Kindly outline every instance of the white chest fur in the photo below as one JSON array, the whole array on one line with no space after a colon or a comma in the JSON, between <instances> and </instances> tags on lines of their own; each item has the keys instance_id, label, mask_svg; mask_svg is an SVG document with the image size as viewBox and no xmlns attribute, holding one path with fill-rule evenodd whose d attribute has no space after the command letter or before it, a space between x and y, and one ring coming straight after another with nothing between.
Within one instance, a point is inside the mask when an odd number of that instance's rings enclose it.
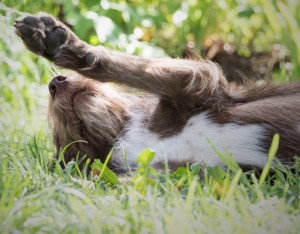
<instances>
[{"instance_id":1,"label":"white chest fur","mask_svg":"<svg viewBox=\"0 0 300 234\"><path fill-rule=\"evenodd\" d=\"M136 159L140 152L149 147L156 153L153 163L166 161L185 162L201 162L208 166L212 166L217 164L221 164L221 160L214 150L209 141L213 144L216 149L222 153L228 151L238 163L261 167L266 163L267 157L261 150L259 145L261 137L263 133L263 127L259 125L246 125L242 126L234 124L229 124L221 125L214 123L208 118L205 112L191 118L185 126L182 132L172 137L161 139L154 133L148 130L143 124L143 115L136 114L123 137L117 142L112 158L112 160L124 169L135 164ZM128 164L123 163L124 154L125 154Z\"/></svg>"}]
</instances>

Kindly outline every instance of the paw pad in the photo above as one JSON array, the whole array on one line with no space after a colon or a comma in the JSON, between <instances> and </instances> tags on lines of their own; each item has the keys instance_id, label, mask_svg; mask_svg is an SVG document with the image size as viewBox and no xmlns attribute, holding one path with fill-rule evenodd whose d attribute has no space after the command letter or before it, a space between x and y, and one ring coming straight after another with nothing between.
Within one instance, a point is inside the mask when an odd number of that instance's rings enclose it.
<instances>
[{"instance_id":1,"label":"paw pad","mask_svg":"<svg viewBox=\"0 0 300 234\"><path fill-rule=\"evenodd\" d=\"M86 56L86 58L85 59L87 64L90 66L93 66L96 61L96 58L94 54L90 53Z\"/></svg>"},{"instance_id":2,"label":"paw pad","mask_svg":"<svg viewBox=\"0 0 300 234\"><path fill-rule=\"evenodd\" d=\"M67 31L60 27L58 23L51 16L43 15L41 16L27 16L20 20L16 20L14 25L16 29L16 33L21 37L27 47L33 52L37 54L51 57L55 55L59 50L61 45L65 43L67 39Z\"/></svg>"},{"instance_id":3,"label":"paw pad","mask_svg":"<svg viewBox=\"0 0 300 234\"><path fill-rule=\"evenodd\" d=\"M60 28L57 28L45 38L45 43L46 47L45 52L50 56L54 56L57 52L61 45L66 41L67 37L66 31Z\"/></svg>"}]
</instances>

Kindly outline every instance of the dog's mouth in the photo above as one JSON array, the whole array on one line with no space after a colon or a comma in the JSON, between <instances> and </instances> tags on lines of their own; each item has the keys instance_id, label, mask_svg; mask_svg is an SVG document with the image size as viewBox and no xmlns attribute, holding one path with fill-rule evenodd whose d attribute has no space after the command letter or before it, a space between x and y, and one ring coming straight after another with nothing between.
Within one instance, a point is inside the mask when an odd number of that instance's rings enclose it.
<instances>
[{"instance_id":1,"label":"dog's mouth","mask_svg":"<svg viewBox=\"0 0 300 234\"><path fill-rule=\"evenodd\" d=\"M56 100L56 102L64 102L67 100L72 103L76 96L86 92L87 96L90 93L96 93L98 92L98 88L99 83L87 78L83 77L79 77L79 76L75 74L76 75L71 75L67 77L62 75L57 76L52 79L49 84L48 87L49 92L51 96L51 99Z\"/></svg>"},{"instance_id":2,"label":"dog's mouth","mask_svg":"<svg viewBox=\"0 0 300 234\"><path fill-rule=\"evenodd\" d=\"M82 133L83 120L78 116L77 105L81 103L81 100L87 90L85 83L75 77L55 76L50 82L48 86L49 92L50 94L48 110L48 120L51 128L54 129L58 126L61 128L65 128L66 133L72 133L76 138L82 136L81 131ZM60 131L57 129L58 133ZM72 131L69 130L72 129Z\"/></svg>"},{"instance_id":3,"label":"dog's mouth","mask_svg":"<svg viewBox=\"0 0 300 234\"><path fill-rule=\"evenodd\" d=\"M81 109L83 105L87 102L90 94L84 89L75 90L73 89L70 90L66 89L62 92L58 91L53 95L51 95L49 106L49 122L53 133L54 141L58 150L68 145L64 155L67 162L72 158L75 158L79 151L81 155L89 155L90 158L98 154L98 150L97 145L93 143L89 137L90 133L86 127L88 123L86 117L81 113Z\"/></svg>"},{"instance_id":4,"label":"dog's mouth","mask_svg":"<svg viewBox=\"0 0 300 234\"><path fill-rule=\"evenodd\" d=\"M101 96L98 92L97 88L95 88L89 80L81 79L74 79L61 76L53 78L49 85L50 98L49 100L48 117L51 128L56 128L56 126L60 126L60 128L64 128L66 133L73 139L85 139L88 133L86 126L90 126L92 121L97 121L93 119L95 118L98 120L101 119L93 115L97 115L96 107L94 102Z\"/></svg>"},{"instance_id":5,"label":"dog's mouth","mask_svg":"<svg viewBox=\"0 0 300 234\"><path fill-rule=\"evenodd\" d=\"M56 115L60 119L65 121L69 121L69 119L79 119L76 113L78 110L77 106L82 104L87 98L91 93L95 93L95 90L90 87L89 83L82 79L78 79L75 77L55 76L51 81L48 86L49 91L50 95L49 104L49 114Z\"/></svg>"},{"instance_id":6,"label":"dog's mouth","mask_svg":"<svg viewBox=\"0 0 300 234\"><path fill-rule=\"evenodd\" d=\"M104 106L101 103L103 94L101 88L102 87L100 83L84 77L76 76L71 76L67 77L63 76L56 76L51 81L48 86L50 94L48 115L51 128L54 129L61 134L65 134L65 138L69 138L75 140L86 140L91 135L95 135L100 134L97 123L102 120L100 108ZM70 143L64 140L63 143Z\"/></svg>"}]
</instances>

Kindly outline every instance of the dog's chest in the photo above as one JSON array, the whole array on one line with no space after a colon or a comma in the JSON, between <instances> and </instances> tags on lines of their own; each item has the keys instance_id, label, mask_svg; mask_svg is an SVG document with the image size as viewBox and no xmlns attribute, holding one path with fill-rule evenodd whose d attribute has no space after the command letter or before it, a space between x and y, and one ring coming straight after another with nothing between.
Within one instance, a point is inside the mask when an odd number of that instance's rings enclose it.
<instances>
[{"instance_id":1,"label":"dog's chest","mask_svg":"<svg viewBox=\"0 0 300 234\"><path fill-rule=\"evenodd\" d=\"M179 163L190 162L196 162L203 163L208 166L216 165L221 163L221 159L217 154L215 150L217 150L223 154L228 151L238 163L247 165L260 166L264 165L266 161L266 156L259 145L264 131L263 127L258 125L246 125L242 126L234 124L230 124L222 125L215 123L207 117L207 113L204 112L190 118L181 132L171 137L165 138L161 138L156 134L150 131L145 125L142 114L138 114L134 116L127 129L125 134L117 141L112 157L112 161L119 167L125 170L129 166L136 167L136 160L138 155L146 148L151 148L156 154L152 163L154 164L166 161ZM124 162L124 156L126 159Z\"/></svg>"}]
</instances>

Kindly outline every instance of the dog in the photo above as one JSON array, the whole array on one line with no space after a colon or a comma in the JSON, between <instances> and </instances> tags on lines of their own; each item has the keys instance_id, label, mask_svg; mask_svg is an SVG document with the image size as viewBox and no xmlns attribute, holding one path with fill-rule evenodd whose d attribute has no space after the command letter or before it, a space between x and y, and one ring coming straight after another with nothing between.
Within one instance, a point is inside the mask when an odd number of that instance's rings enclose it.
<instances>
[{"instance_id":1,"label":"dog","mask_svg":"<svg viewBox=\"0 0 300 234\"><path fill-rule=\"evenodd\" d=\"M275 133L280 134L280 144L276 156L284 164L293 164L295 155L300 155L300 82L277 85L271 83L235 89L231 89L220 68L212 61L196 61L166 58L144 58L111 51L101 46L95 47L83 42L66 25L47 14L41 13L37 15L28 15L14 22L16 32L22 39L29 50L48 59L60 67L72 70L77 73L69 76L58 76L53 78L49 85L50 98L49 111L49 122L52 129L54 141L58 151L70 143L65 153L66 162L85 155L92 160L99 159L103 162L111 151L111 157L108 164L111 169L119 173L125 173L138 167L136 160L142 150L149 147L157 154L150 165L159 168L166 160L173 168L186 163L203 163L207 166L222 165L222 162L215 149L224 154L228 151L240 166L262 168L267 161L267 153ZM108 86L105 82L112 82L145 91L148 95L142 96L125 93Z\"/></svg>"}]
</instances>

